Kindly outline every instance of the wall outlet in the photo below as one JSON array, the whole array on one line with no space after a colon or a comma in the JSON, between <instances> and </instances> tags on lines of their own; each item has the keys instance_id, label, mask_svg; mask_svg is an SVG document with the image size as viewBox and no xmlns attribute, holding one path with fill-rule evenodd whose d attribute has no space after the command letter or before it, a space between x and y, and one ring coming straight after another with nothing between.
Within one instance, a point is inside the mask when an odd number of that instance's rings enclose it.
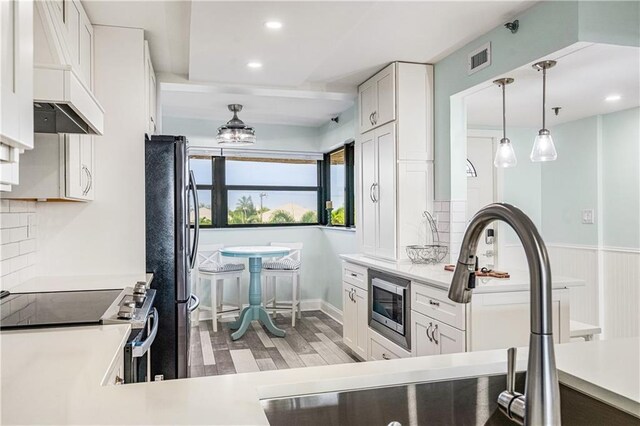
<instances>
[{"instance_id":1,"label":"wall outlet","mask_svg":"<svg viewBox=\"0 0 640 426\"><path fill-rule=\"evenodd\" d=\"M586 209L582 210L582 224L594 224L594 210L592 209Z\"/></svg>"}]
</instances>

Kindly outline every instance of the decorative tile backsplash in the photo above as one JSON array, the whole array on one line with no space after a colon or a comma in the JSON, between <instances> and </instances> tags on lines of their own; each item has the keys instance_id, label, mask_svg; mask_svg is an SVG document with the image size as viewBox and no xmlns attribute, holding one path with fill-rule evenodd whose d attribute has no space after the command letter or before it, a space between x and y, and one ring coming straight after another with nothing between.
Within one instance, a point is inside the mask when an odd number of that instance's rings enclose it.
<instances>
[{"instance_id":1,"label":"decorative tile backsplash","mask_svg":"<svg viewBox=\"0 0 640 426\"><path fill-rule=\"evenodd\" d=\"M0 200L0 289L9 289L28 280L35 275L36 253L37 247L36 236L37 232L36 209L36 201Z\"/></svg>"}]
</instances>

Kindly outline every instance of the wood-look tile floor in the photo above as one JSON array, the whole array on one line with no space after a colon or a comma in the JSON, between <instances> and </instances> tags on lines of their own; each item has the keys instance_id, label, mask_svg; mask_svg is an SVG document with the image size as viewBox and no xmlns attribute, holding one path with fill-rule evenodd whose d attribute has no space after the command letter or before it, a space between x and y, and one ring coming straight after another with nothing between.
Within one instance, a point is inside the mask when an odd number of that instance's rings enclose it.
<instances>
[{"instance_id":1,"label":"wood-look tile floor","mask_svg":"<svg viewBox=\"0 0 640 426\"><path fill-rule=\"evenodd\" d=\"M320 311L308 311L302 313L302 319L296 321L296 327L291 327L291 314L277 314L274 320L275 324L286 331L286 337L280 338L272 335L258 322L254 321L243 337L235 341L231 340L229 325L233 318L224 319L218 322L218 331L214 333L211 320L202 320L199 324L192 327L191 344L191 377L230 374L323 365L357 362L358 358L353 353L342 341L342 325Z\"/></svg>"}]
</instances>

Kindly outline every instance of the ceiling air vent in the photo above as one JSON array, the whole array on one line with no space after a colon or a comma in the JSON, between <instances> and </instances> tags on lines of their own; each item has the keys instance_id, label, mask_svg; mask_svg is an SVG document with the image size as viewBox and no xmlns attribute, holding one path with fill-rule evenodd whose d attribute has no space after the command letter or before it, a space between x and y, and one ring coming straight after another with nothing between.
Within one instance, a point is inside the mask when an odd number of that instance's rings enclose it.
<instances>
[{"instance_id":1,"label":"ceiling air vent","mask_svg":"<svg viewBox=\"0 0 640 426\"><path fill-rule=\"evenodd\" d=\"M484 68L490 66L491 62L491 43L487 42L486 44L475 50L471 52L468 56L468 76Z\"/></svg>"}]
</instances>

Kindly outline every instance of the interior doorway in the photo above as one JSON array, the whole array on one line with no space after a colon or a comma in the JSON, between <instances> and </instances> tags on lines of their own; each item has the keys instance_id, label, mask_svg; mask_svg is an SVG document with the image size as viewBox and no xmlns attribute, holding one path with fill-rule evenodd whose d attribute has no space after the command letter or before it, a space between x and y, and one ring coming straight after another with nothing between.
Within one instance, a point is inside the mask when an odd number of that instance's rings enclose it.
<instances>
[{"instance_id":1,"label":"interior doorway","mask_svg":"<svg viewBox=\"0 0 640 426\"><path fill-rule=\"evenodd\" d=\"M469 129L467 133L467 165L466 169L467 179L467 191L466 218L470 220L476 212L485 206L500 201L498 179L499 170L493 166L493 157L499 134L491 130L473 130ZM495 224L491 224L483 231L483 235L478 242L477 254L479 267L486 267L492 270L498 263L499 250L498 245L498 230Z\"/></svg>"}]
</instances>

